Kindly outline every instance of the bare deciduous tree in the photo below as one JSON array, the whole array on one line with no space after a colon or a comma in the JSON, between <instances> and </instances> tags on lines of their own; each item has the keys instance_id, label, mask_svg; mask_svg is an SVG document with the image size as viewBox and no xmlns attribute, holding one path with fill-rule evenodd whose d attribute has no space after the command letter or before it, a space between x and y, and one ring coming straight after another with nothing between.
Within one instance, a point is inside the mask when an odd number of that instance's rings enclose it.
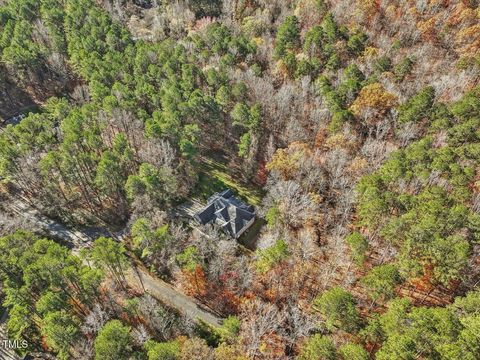
<instances>
[{"instance_id":1,"label":"bare deciduous tree","mask_svg":"<svg viewBox=\"0 0 480 360\"><path fill-rule=\"evenodd\" d=\"M148 294L146 294L139 299L139 311L143 314L144 318L148 319L151 326L155 329L157 334L164 340L168 340L171 336L175 329L177 322L176 315L172 312L158 303L158 301Z\"/></svg>"},{"instance_id":2,"label":"bare deciduous tree","mask_svg":"<svg viewBox=\"0 0 480 360\"><path fill-rule=\"evenodd\" d=\"M271 187L265 202L267 206L277 206L282 215L282 222L287 225L295 227L303 224L307 221L316 219L318 206L310 195L304 193L297 182L289 180L290 181L281 181L275 184Z\"/></svg>"},{"instance_id":3,"label":"bare deciduous tree","mask_svg":"<svg viewBox=\"0 0 480 360\"><path fill-rule=\"evenodd\" d=\"M84 334L89 335L93 335L97 333L110 318L109 312L104 309L100 304L95 304L93 308L90 313L86 316L83 324L81 329Z\"/></svg>"},{"instance_id":4,"label":"bare deciduous tree","mask_svg":"<svg viewBox=\"0 0 480 360\"><path fill-rule=\"evenodd\" d=\"M260 347L263 342L268 343L271 339L271 335L278 331L285 318L285 315L281 313L276 305L274 304L262 302L261 300L255 299L244 304L240 317L242 321L242 332L244 342L248 355L254 358L260 354Z\"/></svg>"},{"instance_id":5,"label":"bare deciduous tree","mask_svg":"<svg viewBox=\"0 0 480 360\"><path fill-rule=\"evenodd\" d=\"M152 337L145 326L141 323L140 325L132 330L132 337L136 345L140 347L144 345L144 343L151 339Z\"/></svg>"}]
</instances>

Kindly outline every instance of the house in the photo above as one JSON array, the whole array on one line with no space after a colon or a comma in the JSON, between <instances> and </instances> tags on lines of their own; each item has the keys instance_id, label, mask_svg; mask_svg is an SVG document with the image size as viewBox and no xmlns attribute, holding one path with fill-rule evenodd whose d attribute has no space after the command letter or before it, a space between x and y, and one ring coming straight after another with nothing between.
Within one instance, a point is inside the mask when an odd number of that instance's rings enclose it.
<instances>
[{"instance_id":1,"label":"house","mask_svg":"<svg viewBox=\"0 0 480 360\"><path fill-rule=\"evenodd\" d=\"M196 221L202 225L213 224L219 227L232 238L237 239L255 222L255 210L253 206L247 204L236 198L231 190L229 189L215 194L208 199L207 204L203 209L199 211L193 216Z\"/></svg>"}]
</instances>

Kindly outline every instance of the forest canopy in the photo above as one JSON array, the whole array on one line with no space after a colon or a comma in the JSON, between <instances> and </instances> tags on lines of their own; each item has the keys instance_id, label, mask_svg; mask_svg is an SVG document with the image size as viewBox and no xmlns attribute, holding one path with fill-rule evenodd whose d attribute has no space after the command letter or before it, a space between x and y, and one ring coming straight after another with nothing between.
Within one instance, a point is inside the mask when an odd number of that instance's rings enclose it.
<instances>
[{"instance_id":1,"label":"forest canopy","mask_svg":"<svg viewBox=\"0 0 480 360\"><path fill-rule=\"evenodd\" d=\"M480 46L478 1L436 2L379 2L348 0L214 0L125 0L4 0L0 5L0 298L7 320L3 328L9 339L28 340L28 348L15 350L20 354L48 354L60 359L238 360L251 359L352 360L389 359L476 360L480 351L480 262L480 88L478 84ZM229 189L239 212L248 210L255 217L238 237L211 222L204 225L193 216L219 192ZM141 273L177 296L146 292ZM205 323L184 309L191 305L216 324ZM67 238L70 231L83 240Z\"/></svg>"}]
</instances>

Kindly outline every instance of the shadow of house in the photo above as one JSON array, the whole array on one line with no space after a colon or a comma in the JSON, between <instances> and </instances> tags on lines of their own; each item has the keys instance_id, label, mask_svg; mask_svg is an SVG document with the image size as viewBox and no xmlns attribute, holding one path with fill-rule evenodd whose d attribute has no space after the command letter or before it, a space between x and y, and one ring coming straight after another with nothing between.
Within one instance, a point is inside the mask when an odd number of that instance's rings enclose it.
<instances>
[{"instance_id":1,"label":"shadow of house","mask_svg":"<svg viewBox=\"0 0 480 360\"><path fill-rule=\"evenodd\" d=\"M255 222L255 210L253 206L246 204L234 196L233 192L229 189L215 194L209 198L205 207L193 215L194 220L203 225L210 224L216 225L232 238L237 239Z\"/></svg>"}]
</instances>

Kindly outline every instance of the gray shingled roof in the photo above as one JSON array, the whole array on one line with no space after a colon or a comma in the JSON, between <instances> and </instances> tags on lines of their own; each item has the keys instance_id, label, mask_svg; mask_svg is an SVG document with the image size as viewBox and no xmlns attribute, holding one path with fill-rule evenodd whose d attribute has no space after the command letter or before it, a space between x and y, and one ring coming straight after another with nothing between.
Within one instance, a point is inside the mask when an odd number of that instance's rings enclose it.
<instances>
[{"instance_id":1,"label":"gray shingled roof","mask_svg":"<svg viewBox=\"0 0 480 360\"><path fill-rule=\"evenodd\" d=\"M206 224L210 222L214 215L215 211L215 206L212 202L212 204L207 205L202 211L198 212L194 215L195 219L202 224Z\"/></svg>"},{"instance_id":2,"label":"gray shingled roof","mask_svg":"<svg viewBox=\"0 0 480 360\"><path fill-rule=\"evenodd\" d=\"M232 237L237 238L251 222L255 217L255 210L253 206L247 204L236 198L231 190L229 189L215 194L209 198L206 206L194 215L194 219L201 224L216 224Z\"/></svg>"}]
</instances>

